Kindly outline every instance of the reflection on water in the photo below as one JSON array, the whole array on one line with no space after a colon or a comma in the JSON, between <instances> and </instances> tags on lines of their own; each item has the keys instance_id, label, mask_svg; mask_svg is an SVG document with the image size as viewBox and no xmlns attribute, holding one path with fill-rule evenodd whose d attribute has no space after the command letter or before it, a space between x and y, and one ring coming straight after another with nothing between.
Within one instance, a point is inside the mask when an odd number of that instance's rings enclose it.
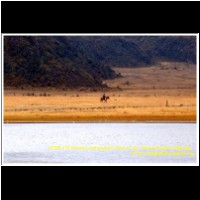
<instances>
[{"instance_id":1,"label":"reflection on water","mask_svg":"<svg viewBox=\"0 0 200 200\"><path fill-rule=\"evenodd\" d=\"M196 158L196 154L192 156L136 156L131 153L134 151L112 149L108 151L96 150L91 150L87 149L80 151L70 149L60 150L49 150L49 147L55 146L66 147L75 147L79 146L88 148L94 146L104 146L114 147L118 146L123 147L132 147L134 146L140 148L145 146L150 147L154 147L158 146L163 147L169 146L190 147L192 152L196 152L196 124L188 123L47 123L29 124L4 124L3 141L4 163L188 163L195 162Z\"/></svg>"}]
</instances>

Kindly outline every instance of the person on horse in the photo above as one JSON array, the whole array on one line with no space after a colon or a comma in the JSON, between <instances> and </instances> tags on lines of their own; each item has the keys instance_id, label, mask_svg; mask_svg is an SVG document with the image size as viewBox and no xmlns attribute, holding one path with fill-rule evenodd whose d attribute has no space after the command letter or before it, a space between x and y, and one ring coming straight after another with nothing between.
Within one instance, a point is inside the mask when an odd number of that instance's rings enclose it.
<instances>
[{"instance_id":1,"label":"person on horse","mask_svg":"<svg viewBox=\"0 0 200 200\"><path fill-rule=\"evenodd\" d=\"M106 96L104 92L103 96L103 100L106 100Z\"/></svg>"}]
</instances>

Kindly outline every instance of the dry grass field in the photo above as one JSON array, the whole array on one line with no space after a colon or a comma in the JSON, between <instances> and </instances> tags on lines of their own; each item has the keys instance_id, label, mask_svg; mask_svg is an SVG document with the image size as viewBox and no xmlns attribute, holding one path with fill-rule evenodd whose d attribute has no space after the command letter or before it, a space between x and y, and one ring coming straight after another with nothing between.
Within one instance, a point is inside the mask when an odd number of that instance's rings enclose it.
<instances>
[{"instance_id":1,"label":"dry grass field","mask_svg":"<svg viewBox=\"0 0 200 200\"><path fill-rule=\"evenodd\" d=\"M150 67L130 68L115 68L114 70L121 73L123 77L104 82L111 88L106 93L110 98L107 103L101 103L100 98L103 93L98 91L94 92L88 91L77 91L41 89L31 89L15 90L7 87L4 91L4 122L71 122L75 121L79 122L111 122L154 121L196 121L196 66L189 64L170 62L163 62L159 65Z\"/></svg>"}]
</instances>

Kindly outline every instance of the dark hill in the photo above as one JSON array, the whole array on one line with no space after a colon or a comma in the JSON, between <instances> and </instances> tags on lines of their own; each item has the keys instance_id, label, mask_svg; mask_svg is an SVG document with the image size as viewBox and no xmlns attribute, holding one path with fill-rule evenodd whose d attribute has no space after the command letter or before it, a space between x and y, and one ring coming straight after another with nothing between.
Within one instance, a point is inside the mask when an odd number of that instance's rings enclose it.
<instances>
[{"instance_id":1,"label":"dark hill","mask_svg":"<svg viewBox=\"0 0 200 200\"><path fill-rule=\"evenodd\" d=\"M115 36L105 36L91 37L86 36L82 37L68 37L68 38L73 44L73 46L77 46L82 51L84 51L87 56L87 57L96 62L99 63L113 67L125 67L142 66L146 65L151 64L152 60L151 56L149 55L144 51L136 44L134 42L125 40L123 37Z\"/></svg>"},{"instance_id":2,"label":"dark hill","mask_svg":"<svg viewBox=\"0 0 200 200\"><path fill-rule=\"evenodd\" d=\"M196 37L194 36L136 36L132 37L122 37L127 41L133 42L136 44L147 54L155 61L162 60L171 60L176 61L187 62L196 63Z\"/></svg>"},{"instance_id":3,"label":"dark hill","mask_svg":"<svg viewBox=\"0 0 200 200\"><path fill-rule=\"evenodd\" d=\"M106 66L95 62L87 57L80 49L73 45L71 41L67 37L33 36L4 36L4 85L17 87L22 86L29 86L44 87L48 86L53 87L65 87L72 88L81 86L86 87L102 87L102 79L114 78L116 75L113 70Z\"/></svg>"},{"instance_id":4,"label":"dark hill","mask_svg":"<svg viewBox=\"0 0 200 200\"><path fill-rule=\"evenodd\" d=\"M92 36L83 36L81 37L68 37L68 40L72 43L74 47L77 47L86 54L88 58L95 62L112 67L130 67L147 66L154 63L158 61L166 60L170 60L183 62L187 62L196 63L196 36L100 36L96 37Z\"/></svg>"},{"instance_id":5,"label":"dark hill","mask_svg":"<svg viewBox=\"0 0 200 200\"><path fill-rule=\"evenodd\" d=\"M110 67L134 67L147 66L162 60L169 60L196 63L196 38L193 36L112 36L70 36L4 36L4 85L17 87L21 86L50 87L62 87L73 88L82 86L85 87L102 87L102 80L118 77Z\"/></svg>"}]
</instances>

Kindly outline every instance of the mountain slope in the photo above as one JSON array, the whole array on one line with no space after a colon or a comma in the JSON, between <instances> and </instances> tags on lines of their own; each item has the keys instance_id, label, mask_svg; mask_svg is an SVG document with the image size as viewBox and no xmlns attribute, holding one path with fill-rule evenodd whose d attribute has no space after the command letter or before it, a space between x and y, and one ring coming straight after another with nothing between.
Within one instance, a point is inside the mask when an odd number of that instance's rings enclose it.
<instances>
[{"instance_id":1,"label":"mountain slope","mask_svg":"<svg viewBox=\"0 0 200 200\"><path fill-rule=\"evenodd\" d=\"M196 63L196 37L194 36L142 36L135 36L133 37L123 37L126 41L130 41L135 43L136 44L145 52L151 56L154 61L161 60L171 60L176 61L187 62Z\"/></svg>"},{"instance_id":2,"label":"mountain slope","mask_svg":"<svg viewBox=\"0 0 200 200\"><path fill-rule=\"evenodd\" d=\"M152 59L147 53L141 49L138 45L131 41L127 41L123 38L118 36L101 36L95 37L85 36L83 37L68 37L68 38L73 44L73 46L77 46L81 51L84 51L88 58L98 63L99 63L113 67L125 67L142 66L150 64Z\"/></svg>"},{"instance_id":3,"label":"mountain slope","mask_svg":"<svg viewBox=\"0 0 200 200\"><path fill-rule=\"evenodd\" d=\"M47 87L59 87L74 88L83 86L84 87L102 87L102 80L118 77L110 67L133 67L148 66L154 63L164 60L169 60L196 63L196 37L192 36L118 36L70 36L4 36L4 85L16 87L24 86Z\"/></svg>"},{"instance_id":4,"label":"mountain slope","mask_svg":"<svg viewBox=\"0 0 200 200\"><path fill-rule=\"evenodd\" d=\"M41 37L35 36L4 36L4 82L5 86L16 86L16 87L24 85L27 86L40 86L44 87L48 86L53 87L59 87L61 86L70 88L82 86L87 87L100 87L103 79L113 78L117 76L110 68L96 63L89 59L87 57L81 50L74 47L67 37L49 37L45 36Z\"/></svg>"}]
</instances>

